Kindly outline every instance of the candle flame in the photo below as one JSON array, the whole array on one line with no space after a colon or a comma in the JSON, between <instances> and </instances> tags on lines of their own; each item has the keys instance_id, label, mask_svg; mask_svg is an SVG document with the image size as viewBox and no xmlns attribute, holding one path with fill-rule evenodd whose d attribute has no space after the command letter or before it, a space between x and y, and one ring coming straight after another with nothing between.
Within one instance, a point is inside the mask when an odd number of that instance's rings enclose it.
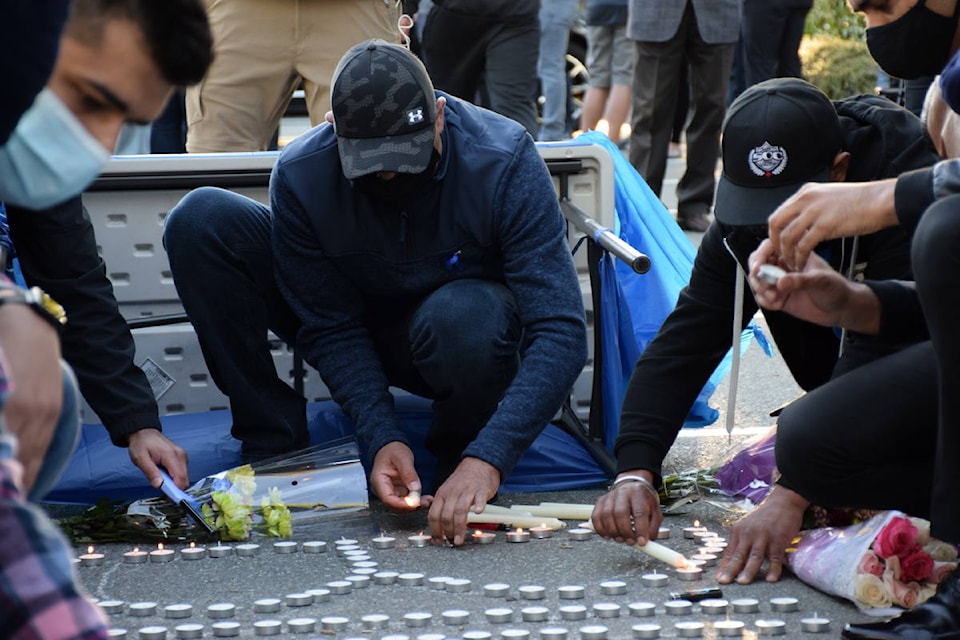
<instances>
[{"instance_id":1,"label":"candle flame","mask_svg":"<svg viewBox=\"0 0 960 640\"><path fill-rule=\"evenodd\" d=\"M158 543L158 550L162 551L164 548L164 546L162 542L160 543Z\"/></svg>"},{"instance_id":2,"label":"candle flame","mask_svg":"<svg viewBox=\"0 0 960 640\"><path fill-rule=\"evenodd\" d=\"M542 522L539 527L545 529L549 527L547 527L546 523Z\"/></svg>"},{"instance_id":3,"label":"candle flame","mask_svg":"<svg viewBox=\"0 0 960 640\"><path fill-rule=\"evenodd\" d=\"M194 549L196 547L196 543L194 542L190 542L189 548Z\"/></svg>"},{"instance_id":4,"label":"candle flame","mask_svg":"<svg viewBox=\"0 0 960 640\"><path fill-rule=\"evenodd\" d=\"M697 518L695 521L694 519L693 526L696 527L700 527L700 522Z\"/></svg>"},{"instance_id":5,"label":"candle flame","mask_svg":"<svg viewBox=\"0 0 960 640\"><path fill-rule=\"evenodd\" d=\"M132 553L136 554L139 553L139 547L134 547Z\"/></svg>"},{"instance_id":6,"label":"candle flame","mask_svg":"<svg viewBox=\"0 0 960 640\"><path fill-rule=\"evenodd\" d=\"M94 553L94 548L91 544L91 546L88 546L87 551L88 554L90 554Z\"/></svg>"},{"instance_id":7,"label":"candle flame","mask_svg":"<svg viewBox=\"0 0 960 640\"><path fill-rule=\"evenodd\" d=\"M523 533L523 531L522 527L518 527L516 531L516 533L521 534Z\"/></svg>"}]
</instances>

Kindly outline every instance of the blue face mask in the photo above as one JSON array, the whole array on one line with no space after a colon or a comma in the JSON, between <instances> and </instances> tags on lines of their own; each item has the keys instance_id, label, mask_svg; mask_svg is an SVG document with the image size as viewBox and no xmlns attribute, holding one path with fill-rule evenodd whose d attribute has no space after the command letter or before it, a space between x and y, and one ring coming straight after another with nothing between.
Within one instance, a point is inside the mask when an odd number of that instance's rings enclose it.
<instances>
[{"instance_id":1,"label":"blue face mask","mask_svg":"<svg viewBox=\"0 0 960 640\"><path fill-rule=\"evenodd\" d=\"M48 208L81 193L99 174L103 167L110 160L110 155L52 91L44 88L31 107L21 118L6 144L0 148L0 200L16 205L36 210Z\"/></svg>"}]
</instances>

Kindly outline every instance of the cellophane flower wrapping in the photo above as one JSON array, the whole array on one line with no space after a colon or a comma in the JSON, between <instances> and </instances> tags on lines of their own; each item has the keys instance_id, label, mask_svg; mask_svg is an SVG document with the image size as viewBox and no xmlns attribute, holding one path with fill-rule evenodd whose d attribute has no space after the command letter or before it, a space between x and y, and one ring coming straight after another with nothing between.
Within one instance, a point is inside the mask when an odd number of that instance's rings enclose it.
<instances>
[{"instance_id":1,"label":"cellophane flower wrapping","mask_svg":"<svg viewBox=\"0 0 960 640\"><path fill-rule=\"evenodd\" d=\"M910 608L923 602L935 593L937 584L957 567L957 547L930 538L928 521L918 518L910 518L898 510L880 513L861 523L845 527L828 527L803 531L787 551L787 564L802 581L822 591L850 600L866 613L881 616L891 615L901 608Z\"/></svg>"},{"instance_id":2,"label":"cellophane flower wrapping","mask_svg":"<svg viewBox=\"0 0 960 640\"><path fill-rule=\"evenodd\" d=\"M216 529L214 536L227 541L239 541L259 537L287 538L308 535L337 523L337 530L343 530L341 525L358 526L358 520L369 521L369 502L365 472L360 462L358 446L352 438L345 438L248 465L244 465L202 478L185 491L195 501L205 521ZM195 540L207 537L207 531L166 497L159 496L122 505L98 505L83 515L61 524L74 539L98 542L142 542L158 540Z\"/></svg>"},{"instance_id":3,"label":"cellophane flower wrapping","mask_svg":"<svg viewBox=\"0 0 960 640\"><path fill-rule=\"evenodd\" d=\"M726 456L715 469L714 474L721 492L732 498L740 498L748 501L753 505L759 504L766 496L774 485L777 475L775 455L775 443L776 429L772 428L768 431L750 439L730 452Z\"/></svg>"}]
</instances>

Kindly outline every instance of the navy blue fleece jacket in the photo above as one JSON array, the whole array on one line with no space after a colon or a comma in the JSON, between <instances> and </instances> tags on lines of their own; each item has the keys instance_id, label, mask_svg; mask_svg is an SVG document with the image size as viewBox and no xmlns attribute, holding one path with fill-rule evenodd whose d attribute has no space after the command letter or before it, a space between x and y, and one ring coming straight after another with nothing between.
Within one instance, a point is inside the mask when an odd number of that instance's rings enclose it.
<instances>
[{"instance_id":1,"label":"navy blue fleece jacket","mask_svg":"<svg viewBox=\"0 0 960 640\"><path fill-rule=\"evenodd\" d=\"M392 207L354 190L342 172L333 127L323 124L293 142L282 151L270 183L276 277L281 293L304 324L296 340L305 360L317 369L336 400L356 424L357 434L371 457L389 441L408 442L397 422L385 375L363 321L365 317L416 302L446 283L463 278L480 278L504 283L514 294L524 332L520 368L495 413L463 454L489 462L505 477L562 404L586 360L586 335L582 298L552 180L530 137L513 121L447 95L440 165L431 184L404 208ZM450 269L447 261L457 253L457 269Z\"/></svg>"}]
</instances>

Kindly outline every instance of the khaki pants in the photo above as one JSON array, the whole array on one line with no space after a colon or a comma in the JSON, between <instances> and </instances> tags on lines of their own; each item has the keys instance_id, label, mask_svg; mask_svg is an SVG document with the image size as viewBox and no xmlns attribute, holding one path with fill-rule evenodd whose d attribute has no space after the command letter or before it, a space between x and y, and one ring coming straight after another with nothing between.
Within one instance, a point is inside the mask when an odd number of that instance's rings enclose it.
<instances>
[{"instance_id":1,"label":"khaki pants","mask_svg":"<svg viewBox=\"0 0 960 640\"><path fill-rule=\"evenodd\" d=\"M396 0L207 0L207 9L214 38L215 58L203 82L186 90L186 113L188 126L187 151L193 153L260 151L266 149L295 90L302 80L312 125L320 124L330 107L330 81L337 62L351 46L368 38L381 38L393 42L400 41L396 23L400 13Z\"/></svg>"}]
</instances>

